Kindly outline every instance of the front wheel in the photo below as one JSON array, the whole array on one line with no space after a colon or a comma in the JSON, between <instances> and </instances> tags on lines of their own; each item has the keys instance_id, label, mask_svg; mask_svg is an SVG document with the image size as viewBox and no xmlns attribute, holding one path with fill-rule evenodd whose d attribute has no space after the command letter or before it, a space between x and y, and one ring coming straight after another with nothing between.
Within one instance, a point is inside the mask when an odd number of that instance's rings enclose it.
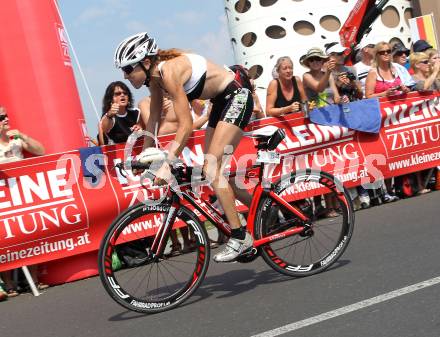
<instances>
[{"instance_id":1,"label":"front wheel","mask_svg":"<svg viewBox=\"0 0 440 337\"><path fill-rule=\"evenodd\" d=\"M262 246L261 254L265 261L275 270L286 275L298 277L307 276L320 272L328 268L340 257L347 247L353 232L354 224L354 214L351 199L347 191L341 183L331 175L325 172L307 169L301 172L295 172L286 177L282 177L273 187L273 192L295 207L310 219L307 224L292 212L281 206L269 196L261 200L257 211L255 235L258 239L274 234L281 233L291 228L304 226L304 231L298 234L281 239Z\"/></svg>"},{"instance_id":2,"label":"front wheel","mask_svg":"<svg viewBox=\"0 0 440 337\"><path fill-rule=\"evenodd\" d=\"M100 278L105 289L116 302L130 310L145 313L154 313L164 311L177 306L190 297L201 283L206 273L209 264L210 254L208 237L205 229L193 212L182 206L179 210L171 234L166 240L166 247L162 256L155 256L150 249L155 235L166 217L170 208L170 204L163 204L152 206L137 204L124 211L109 227L101 243L98 262Z\"/></svg>"}]
</instances>

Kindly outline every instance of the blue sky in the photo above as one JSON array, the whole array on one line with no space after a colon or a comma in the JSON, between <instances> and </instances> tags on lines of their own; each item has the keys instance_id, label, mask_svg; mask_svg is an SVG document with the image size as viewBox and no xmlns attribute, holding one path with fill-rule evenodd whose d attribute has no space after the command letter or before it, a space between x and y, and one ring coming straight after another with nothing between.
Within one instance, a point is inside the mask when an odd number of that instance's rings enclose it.
<instances>
[{"instance_id":1,"label":"blue sky","mask_svg":"<svg viewBox=\"0 0 440 337\"><path fill-rule=\"evenodd\" d=\"M92 98L100 116L101 113L101 103L105 88L111 82L117 80L123 80L122 72L115 69L113 63L113 54L118 43L128 36L141 31L146 31L156 38L160 48L164 49L174 47L190 50L199 53L220 64L233 64L233 55L222 0L163 0L157 1L143 0L58 0L61 15L70 38L91 93ZM74 68L75 76L90 136L94 137L97 133L97 118L76 64ZM149 94L147 89L144 87L138 90L132 88L136 101Z\"/></svg>"}]
</instances>

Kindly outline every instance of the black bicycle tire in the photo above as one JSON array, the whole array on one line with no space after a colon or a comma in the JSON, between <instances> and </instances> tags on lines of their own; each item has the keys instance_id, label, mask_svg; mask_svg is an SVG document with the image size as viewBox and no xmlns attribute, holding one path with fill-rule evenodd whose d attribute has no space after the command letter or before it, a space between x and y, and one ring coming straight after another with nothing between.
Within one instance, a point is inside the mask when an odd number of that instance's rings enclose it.
<instances>
[{"instance_id":1,"label":"black bicycle tire","mask_svg":"<svg viewBox=\"0 0 440 337\"><path fill-rule=\"evenodd\" d=\"M196 263L195 270L197 269L197 279L191 283L189 279L185 286L188 286L182 294L169 303L165 302L143 302L129 295L127 298L122 298L117 283L116 285L113 277L111 281L105 264L108 263L108 258L105 253L108 247L109 241L113 236L114 231L118 230L121 231L120 227L131 223L132 219L140 217L137 212L143 209L144 214L157 212L157 207L153 209L155 206L149 210L144 204L140 203L132 206L128 208L118 216L108 228L101 242L98 257L98 268L101 282L105 290L115 302L132 311L149 314L151 314L173 309L181 304L191 296L195 292L202 282L205 276L209 266L210 256L210 248L208 236L205 228L200 222L197 216L192 211L182 205L178 214L179 218L186 222L190 220L194 223L190 225L197 227L197 233L200 233L200 238L197 234L198 248L198 257L196 261L201 262L201 266L198 270ZM204 254L202 259L200 254ZM164 206L171 206L167 204Z\"/></svg>"},{"instance_id":2,"label":"black bicycle tire","mask_svg":"<svg viewBox=\"0 0 440 337\"><path fill-rule=\"evenodd\" d=\"M338 242L332 250L320 260L313 264L310 270L299 265L293 265L288 263L275 254L268 244L261 247L261 255L266 263L272 268L278 272L293 277L303 277L308 276L322 272L328 268L337 261L347 248L353 233L354 227L354 213L351 198L346 188L332 175L326 172L307 169L299 173L306 176L318 176L333 182L338 192L343 193L344 198L347 202L347 206L342 215L344 223L342 232ZM267 223L264 219L265 205L272 199L269 197L265 197L261 199L257 209L256 219L255 234L256 239L260 239L265 232ZM287 177L283 177L273 184L273 190L277 191L277 187L287 179L291 182L297 177L299 172L293 172Z\"/></svg>"}]
</instances>

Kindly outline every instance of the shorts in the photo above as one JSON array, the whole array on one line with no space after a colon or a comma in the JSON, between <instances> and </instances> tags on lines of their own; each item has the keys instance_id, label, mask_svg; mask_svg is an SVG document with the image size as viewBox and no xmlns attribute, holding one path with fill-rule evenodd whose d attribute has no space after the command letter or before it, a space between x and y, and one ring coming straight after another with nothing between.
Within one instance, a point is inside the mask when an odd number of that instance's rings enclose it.
<instances>
[{"instance_id":1,"label":"shorts","mask_svg":"<svg viewBox=\"0 0 440 337\"><path fill-rule=\"evenodd\" d=\"M228 84L228 85L223 92L211 100L213 104L208 124L208 127L215 128L220 120L221 121L235 125L243 130L248 124L253 112L253 98L249 88L244 88L235 80Z\"/></svg>"}]
</instances>

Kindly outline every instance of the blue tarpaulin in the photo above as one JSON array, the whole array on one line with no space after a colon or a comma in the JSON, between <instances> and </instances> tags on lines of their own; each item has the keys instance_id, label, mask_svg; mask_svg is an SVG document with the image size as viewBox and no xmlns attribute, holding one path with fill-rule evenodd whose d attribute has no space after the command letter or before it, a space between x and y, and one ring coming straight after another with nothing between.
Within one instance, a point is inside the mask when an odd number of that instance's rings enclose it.
<instances>
[{"instance_id":1,"label":"blue tarpaulin","mask_svg":"<svg viewBox=\"0 0 440 337\"><path fill-rule=\"evenodd\" d=\"M379 133L381 125L381 115L379 101L377 98L372 98L352 102L345 104L337 104L327 105L323 107L314 109L309 113L309 117L312 122L317 124L329 126L340 126L364 132L375 133Z\"/></svg>"}]
</instances>

